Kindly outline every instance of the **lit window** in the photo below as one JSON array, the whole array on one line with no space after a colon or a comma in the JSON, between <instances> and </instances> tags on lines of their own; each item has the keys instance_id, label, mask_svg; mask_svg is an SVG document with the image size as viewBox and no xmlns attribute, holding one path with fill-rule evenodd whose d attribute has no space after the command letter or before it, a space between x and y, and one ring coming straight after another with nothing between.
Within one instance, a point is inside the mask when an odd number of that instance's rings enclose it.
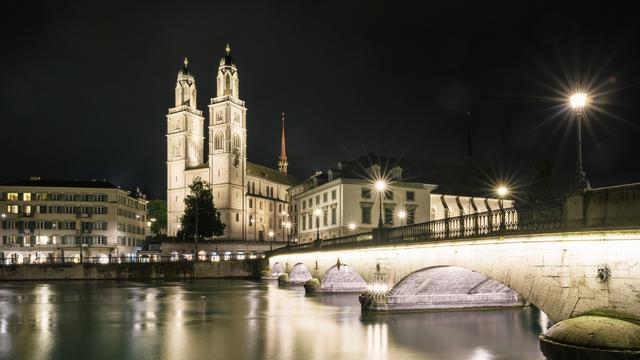
<instances>
[{"instance_id":1,"label":"lit window","mask_svg":"<svg viewBox=\"0 0 640 360\"><path fill-rule=\"evenodd\" d=\"M18 193L7 193L7 200L12 201L17 201L18 199Z\"/></svg>"},{"instance_id":2,"label":"lit window","mask_svg":"<svg viewBox=\"0 0 640 360\"><path fill-rule=\"evenodd\" d=\"M406 200L409 201L415 201L415 192L413 191L407 191L406 194Z\"/></svg>"},{"instance_id":3,"label":"lit window","mask_svg":"<svg viewBox=\"0 0 640 360\"><path fill-rule=\"evenodd\" d=\"M361 210L361 223L366 224L371 224L371 207L362 207Z\"/></svg>"},{"instance_id":4,"label":"lit window","mask_svg":"<svg viewBox=\"0 0 640 360\"><path fill-rule=\"evenodd\" d=\"M371 197L371 189L366 188L362 188L361 191L361 197L365 199L370 199Z\"/></svg>"}]
</instances>

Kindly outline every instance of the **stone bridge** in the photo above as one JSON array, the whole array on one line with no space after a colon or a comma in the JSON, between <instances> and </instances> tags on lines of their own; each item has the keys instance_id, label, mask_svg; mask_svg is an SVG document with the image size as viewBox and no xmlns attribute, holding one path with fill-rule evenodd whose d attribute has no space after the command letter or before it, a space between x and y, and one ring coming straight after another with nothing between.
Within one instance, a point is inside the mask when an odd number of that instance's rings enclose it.
<instances>
[{"instance_id":1,"label":"stone bridge","mask_svg":"<svg viewBox=\"0 0 640 360\"><path fill-rule=\"evenodd\" d=\"M323 240L276 251L269 258L269 267L274 277L287 272L282 280L295 284L303 284L320 292L363 292L360 298L364 311L423 310L482 307L487 308L533 304L558 323L585 314L599 315L594 324L600 334L611 333L617 344L595 344L605 348L640 348L640 325L622 335L611 329L623 329L600 321L602 317L609 319L624 319L625 324L640 324L640 195L640 185L633 186L599 189L566 197L563 202L553 206L518 207L390 229L375 229L369 240L359 241L362 236ZM582 334L586 342L596 341L593 333ZM630 340L634 345L630 345L619 339ZM588 347L593 343L579 343ZM607 332L597 327L607 327Z\"/></svg>"},{"instance_id":2,"label":"stone bridge","mask_svg":"<svg viewBox=\"0 0 640 360\"><path fill-rule=\"evenodd\" d=\"M614 310L640 318L640 230L605 231L556 233L540 235L518 235L413 244L381 245L373 247L344 249L323 249L316 251L277 254L269 258L270 269L289 273L291 283L302 283L314 277L320 279L320 292L368 291L383 294L370 306L372 310L416 309L447 307L498 306L505 304L515 305L518 300L511 297L510 288L521 300L529 302L542 310L555 322L593 310Z\"/></svg>"}]
</instances>

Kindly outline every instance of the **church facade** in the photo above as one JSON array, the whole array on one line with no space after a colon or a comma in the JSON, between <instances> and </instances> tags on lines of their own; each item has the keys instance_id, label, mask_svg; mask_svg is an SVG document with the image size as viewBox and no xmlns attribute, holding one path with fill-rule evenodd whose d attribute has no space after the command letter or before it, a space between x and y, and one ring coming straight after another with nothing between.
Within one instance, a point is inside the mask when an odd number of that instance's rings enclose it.
<instances>
[{"instance_id":1,"label":"church facade","mask_svg":"<svg viewBox=\"0 0 640 360\"><path fill-rule=\"evenodd\" d=\"M167 186L168 236L176 236L179 229L180 218L184 212L184 198L188 195L190 183L199 178L210 183L213 188L214 203L221 216L222 222L226 224L225 233L220 238L224 240L271 241L285 241L286 229L284 225L288 220L287 206L289 201L287 189L296 182L287 172L287 161L284 136L284 113L282 117L282 141L277 170L249 162L247 156L247 109L240 97L238 68L228 45L217 69L216 94L207 106L209 115L207 133L205 137L205 118L202 111L198 109L196 81L185 57L183 68L178 72L175 90L175 106L169 109L167 117ZM208 138L208 157L204 156L204 140Z\"/></svg>"}]
</instances>

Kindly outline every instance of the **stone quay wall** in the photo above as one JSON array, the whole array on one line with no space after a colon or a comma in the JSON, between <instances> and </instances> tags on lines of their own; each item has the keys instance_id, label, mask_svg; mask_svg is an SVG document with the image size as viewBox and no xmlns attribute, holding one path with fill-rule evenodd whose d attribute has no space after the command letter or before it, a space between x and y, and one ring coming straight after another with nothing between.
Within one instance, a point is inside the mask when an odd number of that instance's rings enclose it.
<instances>
[{"instance_id":1,"label":"stone quay wall","mask_svg":"<svg viewBox=\"0 0 640 360\"><path fill-rule=\"evenodd\" d=\"M180 280L208 278L257 278L263 265L264 260L258 259L248 259L246 260L234 260L215 262L191 262L187 261L173 262L105 264L40 264L18 265L6 265L0 266L0 281L41 280L130 280L134 279L141 280L147 279Z\"/></svg>"}]
</instances>

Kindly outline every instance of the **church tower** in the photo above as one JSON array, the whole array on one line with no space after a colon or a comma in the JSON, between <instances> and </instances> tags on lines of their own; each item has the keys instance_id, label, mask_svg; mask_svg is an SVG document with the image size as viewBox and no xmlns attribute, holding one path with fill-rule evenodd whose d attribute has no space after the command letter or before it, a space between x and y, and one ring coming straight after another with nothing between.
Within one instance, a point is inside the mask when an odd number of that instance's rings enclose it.
<instances>
[{"instance_id":1,"label":"church tower","mask_svg":"<svg viewBox=\"0 0 640 360\"><path fill-rule=\"evenodd\" d=\"M231 49L227 43L224 55L219 63L216 81L217 93L209 105L210 120L209 133L209 157L210 177L213 188L214 203L221 215L221 221L227 225L224 236L228 238L245 239L244 229L247 221L245 209L245 183L247 150L246 131L246 112L245 103L239 97L239 80L236 62L231 55Z\"/></svg>"},{"instance_id":2,"label":"church tower","mask_svg":"<svg viewBox=\"0 0 640 360\"><path fill-rule=\"evenodd\" d=\"M167 199L168 215L168 234L175 235L179 218L184 211L183 201L189 184L185 184L185 170L203 164L204 126L204 119L201 111L196 109L197 102L196 97L197 93L195 79L188 66L188 61L186 57L182 68L178 73L175 90L175 106L169 109L167 117Z\"/></svg>"},{"instance_id":3,"label":"church tower","mask_svg":"<svg viewBox=\"0 0 640 360\"><path fill-rule=\"evenodd\" d=\"M287 174L288 163L286 154L285 131L285 125L284 123L285 119L285 115L283 112L281 118L282 123L282 127L281 148L281 152L278 163L278 168L280 173L284 175L288 175Z\"/></svg>"}]
</instances>

